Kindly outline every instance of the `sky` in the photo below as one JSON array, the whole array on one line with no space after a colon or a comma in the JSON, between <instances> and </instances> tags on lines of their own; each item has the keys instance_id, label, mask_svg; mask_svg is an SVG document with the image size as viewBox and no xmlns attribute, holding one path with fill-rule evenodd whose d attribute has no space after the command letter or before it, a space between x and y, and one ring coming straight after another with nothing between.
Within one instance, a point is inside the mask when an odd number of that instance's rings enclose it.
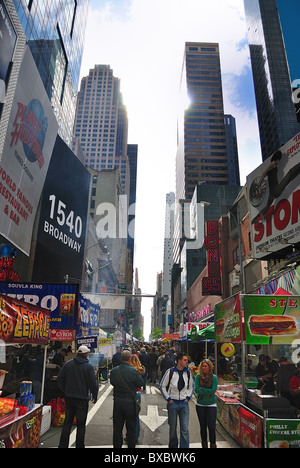
<instances>
[{"instance_id":1,"label":"sky","mask_svg":"<svg viewBox=\"0 0 300 468\"><path fill-rule=\"evenodd\" d=\"M139 283L143 294L156 294L156 276L163 268L164 223L166 194L175 190L175 161L177 145L177 116L179 89L185 42L218 42L220 46L224 107L225 113L232 114L236 119L241 181L243 186L247 176L262 162L250 60L243 0L91 0L81 74L83 78L97 64L111 65L114 76L121 79L121 89L129 120L129 133L128 144L138 144L138 171L135 231L135 266L139 272ZM150 332L150 315L153 302L149 299L143 299L142 310L145 320L145 334L147 339Z\"/></svg>"}]
</instances>

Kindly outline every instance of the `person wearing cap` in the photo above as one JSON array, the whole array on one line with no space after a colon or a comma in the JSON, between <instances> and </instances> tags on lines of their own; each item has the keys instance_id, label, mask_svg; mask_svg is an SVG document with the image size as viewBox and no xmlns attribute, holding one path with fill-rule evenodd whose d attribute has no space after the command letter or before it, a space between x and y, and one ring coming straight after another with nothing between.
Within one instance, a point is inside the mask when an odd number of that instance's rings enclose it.
<instances>
[{"instance_id":1,"label":"person wearing cap","mask_svg":"<svg viewBox=\"0 0 300 468\"><path fill-rule=\"evenodd\" d=\"M64 394L66 406L65 411L65 420L59 444L59 448L68 448L69 444L69 439L74 419L76 416L77 424L76 448L84 448L85 431L90 395L92 393L92 402L96 404L98 393L98 386L93 366L89 363L88 356L90 351L87 346L83 345L78 348L76 357L73 360L69 361L63 366L58 375L57 382L60 389Z\"/></svg>"}]
</instances>

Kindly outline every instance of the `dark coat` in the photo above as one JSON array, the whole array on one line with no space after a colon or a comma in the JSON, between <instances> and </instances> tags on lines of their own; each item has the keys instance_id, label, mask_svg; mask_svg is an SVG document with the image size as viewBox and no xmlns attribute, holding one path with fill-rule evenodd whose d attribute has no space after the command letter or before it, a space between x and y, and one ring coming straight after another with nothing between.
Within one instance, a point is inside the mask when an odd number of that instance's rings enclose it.
<instances>
[{"instance_id":1,"label":"dark coat","mask_svg":"<svg viewBox=\"0 0 300 468\"><path fill-rule=\"evenodd\" d=\"M90 400L90 393L92 393L93 399L97 401L98 391L98 386L93 366L90 364L88 359L83 355L78 354L74 359L69 361L63 366L58 375L57 382L59 387L66 397L72 398L76 398L84 400Z\"/></svg>"},{"instance_id":2,"label":"dark coat","mask_svg":"<svg viewBox=\"0 0 300 468\"><path fill-rule=\"evenodd\" d=\"M126 363L122 363L119 367L113 368L110 374L110 382L114 389L114 399L133 399L138 388L144 387L144 381L143 379L135 368ZM127 385L125 385L124 380L125 380ZM120 376L119 369L121 373Z\"/></svg>"}]
</instances>

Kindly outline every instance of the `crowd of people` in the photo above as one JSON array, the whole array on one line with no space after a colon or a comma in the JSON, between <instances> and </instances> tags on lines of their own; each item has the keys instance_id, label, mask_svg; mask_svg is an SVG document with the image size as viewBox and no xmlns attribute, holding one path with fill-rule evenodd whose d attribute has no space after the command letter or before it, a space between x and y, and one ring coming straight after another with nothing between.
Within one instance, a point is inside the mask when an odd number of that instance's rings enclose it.
<instances>
[{"instance_id":1,"label":"crowd of people","mask_svg":"<svg viewBox=\"0 0 300 468\"><path fill-rule=\"evenodd\" d=\"M110 382L113 387L114 404L113 409L113 448L121 448L123 444L123 429L126 424L126 440L129 448L135 448L140 436L140 428L139 413L141 406L142 392L146 390L146 384L159 382L162 395L166 401L168 414L169 434L169 448L189 448L189 419L190 413L189 402L195 393L196 413L199 421L201 442L204 449L209 447L216 448L216 432L217 412L216 393L218 382L211 360L205 359L201 361L195 379L188 367L189 359L186 353L178 352L165 346L158 348L141 346L122 349L118 348L113 357L113 368L110 373ZM78 350L75 358L63 365L58 375L58 385L65 396L66 406L66 416L59 447L68 447L71 428L75 416L77 420L77 429L76 448L84 447L85 428L88 411L88 402L92 393L92 403L97 401L98 388L93 367L88 361L89 349L82 345ZM261 354L256 370L259 389L266 393L273 393L289 399L293 405L300 409L300 363L296 366L283 357L277 362ZM177 433L178 423L180 431L179 441Z\"/></svg>"}]
</instances>

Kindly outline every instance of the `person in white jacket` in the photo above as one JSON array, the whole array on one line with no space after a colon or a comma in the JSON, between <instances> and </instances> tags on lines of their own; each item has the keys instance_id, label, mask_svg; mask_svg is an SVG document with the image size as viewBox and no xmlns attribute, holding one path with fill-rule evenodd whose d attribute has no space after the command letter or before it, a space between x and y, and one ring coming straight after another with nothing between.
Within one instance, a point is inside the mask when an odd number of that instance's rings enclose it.
<instances>
[{"instance_id":1,"label":"person in white jacket","mask_svg":"<svg viewBox=\"0 0 300 468\"><path fill-rule=\"evenodd\" d=\"M180 431L180 448L189 448L189 402L194 392L194 382L192 374L187 368L188 362L188 356L183 353L177 353L176 362L175 366L167 370L162 378L160 388L163 396L167 402L169 430L169 448L178 448L177 425L177 421L179 417Z\"/></svg>"}]
</instances>

